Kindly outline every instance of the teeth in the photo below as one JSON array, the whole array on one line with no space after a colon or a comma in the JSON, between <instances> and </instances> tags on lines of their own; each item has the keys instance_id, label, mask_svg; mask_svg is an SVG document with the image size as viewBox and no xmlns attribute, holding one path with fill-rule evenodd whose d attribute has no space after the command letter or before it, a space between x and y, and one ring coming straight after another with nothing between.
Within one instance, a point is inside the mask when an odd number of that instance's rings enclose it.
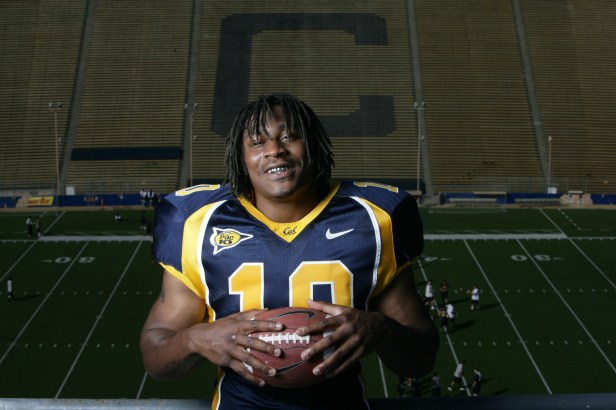
<instances>
[{"instance_id":1,"label":"teeth","mask_svg":"<svg viewBox=\"0 0 616 410\"><path fill-rule=\"evenodd\" d=\"M277 167L269 170L268 173L274 174L275 173L279 173L284 171L288 169L288 167L284 166L280 167Z\"/></svg>"}]
</instances>

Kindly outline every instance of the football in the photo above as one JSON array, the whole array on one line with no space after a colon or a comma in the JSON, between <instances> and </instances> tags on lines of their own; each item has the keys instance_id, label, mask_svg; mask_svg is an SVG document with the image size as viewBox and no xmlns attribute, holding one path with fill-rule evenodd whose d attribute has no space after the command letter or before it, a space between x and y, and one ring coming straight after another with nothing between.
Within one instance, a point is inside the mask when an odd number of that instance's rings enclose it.
<instances>
[{"instance_id":1,"label":"football","mask_svg":"<svg viewBox=\"0 0 616 410\"><path fill-rule=\"evenodd\" d=\"M294 388L310 386L325 380L325 375L315 376L312 372L314 367L323 361L335 349L331 348L312 357L307 361L301 360L301 353L307 348L313 345L331 332L319 333L301 336L295 334L296 329L322 320L331 316L326 313L308 308L283 307L266 311L256 316L254 320L270 320L283 323L285 328L279 332L254 332L248 336L255 337L279 347L282 351L280 357L275 357L260 351L252 350L251 354L275 368L277 372L275 376L269 376L261 373L257 375L264 380L268 386L283 388ZM251 371L250 366L246 365Z\"/></svg>"}]
</instances>

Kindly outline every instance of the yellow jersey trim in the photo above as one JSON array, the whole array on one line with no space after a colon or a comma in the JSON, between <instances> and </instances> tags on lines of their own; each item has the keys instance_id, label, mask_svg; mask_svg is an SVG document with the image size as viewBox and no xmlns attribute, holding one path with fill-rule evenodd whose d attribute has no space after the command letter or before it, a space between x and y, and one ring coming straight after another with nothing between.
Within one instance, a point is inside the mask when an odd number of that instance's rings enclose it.
<instances>
[{"instance_id":1,"label":"yellow jersey trim","mask_svg":"<svg viewBox=\"0 0 616 410\"><path fill-rule=\"evenodd\" d=\"M256 219L265 225L278 236L290 244L306 227L311 222L318 216L329 203L340 187L340 183L335 183L331 185L330 190L326 197L321 200L314 209L301 219L297 221L286 223L281 223L273 221L266 216L257 208L253 204L243 197L239 197L240 204Z\"/></svg>"}]
</instances>

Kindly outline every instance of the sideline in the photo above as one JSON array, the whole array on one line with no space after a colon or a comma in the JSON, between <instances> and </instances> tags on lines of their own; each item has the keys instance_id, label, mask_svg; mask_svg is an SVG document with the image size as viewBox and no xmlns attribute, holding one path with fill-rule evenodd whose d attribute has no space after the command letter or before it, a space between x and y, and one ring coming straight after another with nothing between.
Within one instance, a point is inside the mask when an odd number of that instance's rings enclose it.
<instances>
[{"instance_id":1,"label":"sideline","mask_svg":"<svg viewBox=\"0 0 616 410\"><path fill-rule=\"evenodd\" d=\"M102 242L145 241L151 241L152 237L148 235L131 235L127 236L111 235L100 235L96 236L92 235L60 235L56 236L43 236L38 239L38 241L47 242Z\"/></svg>"},{"instance_id":2,"label":"sideline","mask_svg":"<svg viewBox=\"0 0 616 410\"><path fill-rule=\"evenodd\" d=\"M546 240L553 239L568 239L568 236L563 233L528 233L514 234L510 233L496 234L485 234L480 233L476 234L424 234L424 240L501 240L527 240L542 239Z\"/></svg>"}]
</instances>

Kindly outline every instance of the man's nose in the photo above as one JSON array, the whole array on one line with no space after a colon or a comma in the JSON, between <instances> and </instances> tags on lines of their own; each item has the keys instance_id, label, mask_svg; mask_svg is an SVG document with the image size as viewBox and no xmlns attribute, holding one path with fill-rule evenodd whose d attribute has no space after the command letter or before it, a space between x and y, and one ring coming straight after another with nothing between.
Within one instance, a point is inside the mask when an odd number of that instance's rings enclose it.
<instances>
[{"instance_id":1,"label":"man's nose","mask_svg":"<svg viewBox=\"0 0 616 410\"><path fill-rule=\"evenodd\" d=\"M265 155L269 157L275 157L280 155L285 152L285 149L283 143L280 139L276 138L272 138L267 141L266 146Z\"/></svg>"}]
</instances>

